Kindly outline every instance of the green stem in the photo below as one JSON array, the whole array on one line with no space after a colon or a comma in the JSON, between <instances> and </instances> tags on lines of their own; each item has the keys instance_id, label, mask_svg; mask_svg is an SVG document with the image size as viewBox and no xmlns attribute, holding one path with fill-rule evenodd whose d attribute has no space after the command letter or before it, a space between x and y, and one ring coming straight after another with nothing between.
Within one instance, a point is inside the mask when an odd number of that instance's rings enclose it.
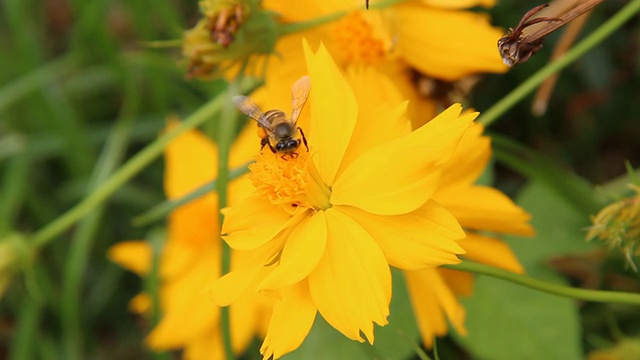
<instances>
[{"instance_id":1,"label":"green stem","mask_svg":"<svg viewBox=\"0 0 640 360\"><path fill-rule=\"evenodd\" d=\"M34 359L36 347L34 347L33 338L37 333L37 326L41 317L42 308L36 298L29 296L22 302L18 321L12 332L12 339L9 351L9 359L21 360Z\"/></svg>"},{"instance_id":2,"label":"green stem","mask_svg":"<svg viewBox=\"0 0 640 360\"><path fill-rule=\"evenodd\" d=\"M144 279L144 291L151 296L152 304L150 318L152 328L155 328L160 322L163 314L162 313L160 294L161 287L160 266L163 248L167 235L166 231L155 229L146 238L148 239L152 249L152 257L151 272ZM152 352L151 358L154 360L167 360L171 358L170 353L158 350Z\"/></svg>"},{"instance_id":3,"label":"green stem","mask_svg":"<svg viewBox=\"0 0 640 360\"><path fill-rule=\"evenodd\" d=\"M30 173L30 165L32 164L31 151L25 151L10 159L8 162L4 176L4 180L0 189L0 236L11 231L11 224L15 223L16 219L25 200L29 182L28 181Z\"/></svg>"},{"instance_id":4,"label":"green stem","mask_svg":"<svg viewBox=\"0 0 640 360\"><path fill-rule=\"evenodd\" d=\"M581 289L558 285L539 280L523 275L514 273L501 269L490 266L471 262L465 261L459 264L445 267L450 269L464 271L491 276L497 278L551 294L575 299L594 302L623 303L635 305L640 305L640 294L609 291L601 291Z\"/></svg>"},{"instance_id":5,"label":"green stem","mask_svg":"<svg viewBox=\"0 0 640 360\"><path fill-rule=\"evenodd\" d=\"M61 313L64 343L65 343L66 359L82 359L85 333L83 331L82 310L86 308L82 306L83 285L82 281L98 228L104 212L104 207L96 207L80 223L72 238L64 272L64 281L62 291ZM96 190L120 164L128 147L130 130L134 120L133 115L137 110L139 103L139 97L135 81L130 80L126 82L124 98L128 100L123 105L122 111L105 146L92 175L88 188L89 193Z\"/></svg>"},{"instance_id":6,"label":"green stem","mask_svg":"<svg viewBox=\"0 0 640 360\"><path fill-rule=\"evenodd\" d=\"M235 83L231 83L226 93L228 98L223 108L218 128L217 140L218 146L218 175L216 183L216 187L218 195L218 208L219 224L222 224L223 218L220 210L226 207L228 203L228 183L230 179L228 166L230 149L235 135L237 116L237 112L232 105L231 96L237 93L237 87ZM220 316L222 335L226 359L231 360L235 359L235 355L233 351L230 327L229 307L222 307ZM222 244L221 271L221 275L228 273L231 267L231 261L230 248L224 241L220 240Z\"/></svg>"},{"instance_id":7,"label":"green stem","mask_svg":"<svg viewBox=\"0 0 640 360\"><path fill-rule=\"evenodd\" d=\"M132 219L132 224L135 226L145 226L151 223L165 218L175 209L201 197L212 191L217 190L217 179L208 182L184 196L180 198L171 200L166 200ZM247 173L248 171L248 166L251 162L230 170L228 174L229 180L235 179Z\"/></svg>"},{"instance_id":8,"label":"green stem","mask_svg":"<svg viewBox=\"0 0 640 360\"><path fill-rule=\"evenodd\" d=\"M640 10L640 0L632 0L622 9L583 40L577 44L562 57L548 64L533 75L486 111L481 114L477 121L487 126L491 124L495 121L508 110L530 93L547 78L557 72L563 69L576 60L605 39L632 17Z\"/></svg>"},{"instance_id":9,"label":"green stem","mask_svg":"<svg viewBox=\"0 0 640 360\"><path fill-rule=\"evenodd\" d=\"M51 241L88 213L107 199L121 186L128 181L150 163L161 155L166 145L178 136L208 120L222 108L223 103L227 100L225 95L219 95L204 105L173 130L160 137L133 157L105 181L101 186L79 203L36 232L32 237L32 243L37 247L42 247ZM255 81L242 86L244 90L256 87Z\"/></svg>"}]
</instances>

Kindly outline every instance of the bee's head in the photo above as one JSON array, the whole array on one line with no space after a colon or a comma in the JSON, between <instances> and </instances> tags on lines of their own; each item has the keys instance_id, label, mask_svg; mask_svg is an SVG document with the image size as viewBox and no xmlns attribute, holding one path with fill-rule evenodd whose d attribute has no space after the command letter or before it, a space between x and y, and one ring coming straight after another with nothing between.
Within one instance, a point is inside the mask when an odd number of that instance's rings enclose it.
<instances>
[{"instance_id":1,"label":"bee's head","mask_svg":"<svg viewBox=\"0 0 640 360\"><path fill-rule=\"evenodd\" d=\"M296 139L290 139L286 140L283 140L278 142L275 147L276 151L281 152L287 153L295 151L298 148L300 144L300 140Z\"/></svg>"}]
</instances>

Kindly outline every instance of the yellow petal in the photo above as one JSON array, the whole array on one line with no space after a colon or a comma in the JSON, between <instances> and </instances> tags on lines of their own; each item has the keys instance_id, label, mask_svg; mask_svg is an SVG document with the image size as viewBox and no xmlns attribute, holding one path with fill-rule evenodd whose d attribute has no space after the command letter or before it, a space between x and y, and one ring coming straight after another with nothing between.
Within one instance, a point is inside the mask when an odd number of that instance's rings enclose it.
<instances>
[{"instance_id":1,"label":"yellow petal","mask_svg":"<svg viewBox=\"0 0 640 360\"><path fill-rule=\"evenodd\" d=\"M191 248L195 251L199 248L208 246L211 241L219 237L219 225L217 203L217 195L209 194L201 197L189 203L176 208L169 217L168 242L176 242Z\"/></svg>"},{"instance_id":2,"label":"yellow petal","mask_svg":"<svg viewBox=\"0 0 640 360\"><path fill-rule=\"evenodd\" d=\"M110 247L108 251L107 256L110 260L125 268L130 270L141 276L148 274L151 264L151 259L152 251L151 247L147 242L141 241L124 241Z\"/></svg>"},{"instance_id":3,"label":"yellow petal","mask_svg":"<svg viewBox=\"0 0 640 360\"><path fill-rule=\"evenodd\" d=\"M379 70L385 73L387 77L393 81L394 85L401 93L403 99L408 101L407 116L410 120L412 125L412 129L416 129L420 127L437 115L437 104L435 99L421 95L417 90L413 73L407 69L407 65L403 62L395 60L391 60L386 62Z\"/></svg>"},{"instance_id":4,"label":"yellow petal","mask_svg":"<svg viewBox=\"0 0 640 360\"><path fill-rule=\"evenodd\" d=\"M458 297L462 296L466 297L470 297L473 292L473 287L474 275L470 273L442 268L438 268L437 271L454 294Z\"/></svg>"},{"instance_id":5,"label":"yellow petal","mask_svg":"<svg viewBox=\"0 0 640 360\"><path fill-rule=\"evenodd\" d=\"M301 77L309 74L303 48L301 44L304 38L314 48L318 46L326 36L325 32L328 25L324 25L293 33L279 38L276 44L275 54L269 58L269 63L265 73L265 84L250 95L263 110L274 109L280 109L289 115L292 108L292 85ZM309 111L310 105L306 104L300 117L298 123L305 131L309 129ZM312 83L311 92L315 91Z\"/></svg>"},{"instance_id":6,"label":"yellow petal","mask_svg":"<svg viewBox=\"0 0 640 360\"><path fill-rule=\"evenodd\" d=\"M440 179L442 168L452 153L464 132L477 114L460 116L461 105L453 105L427 124L405 136L381 145L367 152L354 161L347 167L334 184L330 202L335 205L351 205L374 214L385 215L405 214L415 210L426 202L432 195L436 189Z\"/></svg>"},{"instance_id":7,"label":"yellow petal","mask_svg":"<svg viewBox=\"0 0 640 360\"><path fill-rule=\"evenodd\" d=\"M222 342L221 331L216 327L215 327L190 340L188 344L185 345L183 352L183 359L187 360L211 359L225 359L224 347Z\"/></svg>"},{"instance_id":8,"label":"yellow petal","mask_svg":"<svg viewBox=\"0 0 640 360\"><path fill-rule=\"evenodd\" d=\"M220 240L215 242L211 241L203 247L194 247L179 240L169 238L164 247L160 259L160 265L159 269L161 278L163 282L179 279L192 268L194 262L200 258L203 251L214 251L219 254L221 244ZM219 259L219 255L213 255L212 259Z\"/></svg>"},{"instance_id":9,"label":"yellow petal","mask_svg":"<svg viewBox=\"0 0 640 360\"><path fill-rule=\"evenodd\" d=\"M266 337L260 350L264 360L272 358L276 359L287 353L297 349L309 332L315 319L316 313L316 309L310 297L308 285L305 280L293 286L281 289L281 299L275 305L267 333Z\"/></svg>"},{"instance_id":10,"label":"yellow petal","mask_svg":"<svg viewBox=\"0 0 640 360\"><path fill-rule=\"evenodd\" d=\"M249 289L237 299L234 303L230 305L230 328L232 344L235 354L241 354L249 346L256 336L264 339L264 331L270 320L274 300L269 297L256 294L254 289Z\"/></svg>"},{"instance_id":11,"label":"yellow petal","mask_svg":"<svg viewBox=\"0 0 640 360\"><path fill-rule=\"evenodd\" d=\"M385 215L392 215L405 214L415 210L426 202L431 196L438 185L441 173L441 167L434 161L427 161L421 156L410 156L398 162L399 156L407 156L407 154L420 154L429 150L424 147L404 147L395 151L389 148L389 152L375 151L370 151L352 163L344 172L335 184L331 196L330 202L335 205L350 205L374 214Z\"/></svg>"},{"instance_id":12,"label":"yellow petal","mask_svg":"<svg viewBox=\"0 0 640 360\"><path fill-rule=\"evenodd\" d=\"M497 239L470 233L467 238L460 243L467 252L464 257L474 261L503 269L517 273L523 273L524 269L509 246L505 243Z\"/></svg>"},{"instance_id":13,"label":"yellow petal","mask_svg":"<svg viewBox=\"0 0 640 360\"><path fill-rule=\"evenodd\" d=\"M346 77L356 96L359 105L358 117L352 137L344 156L339 173L357 158L368 150L379 145L407 134L411 131L411 124L405 116L407 104L396 85L384 74L370 67L364 68L359 68L350 67L347 72ZM376 84L375 88L370 84Z\"/></svg>"},{"instance_id":14,"label":"yellow petal","mask_svg":"<svg viewBox=\"0 0 640 360\"><path fill-rule=\"evenodd\" d=\"M404 272L411 301L424 345L429 348L433 345L433 340L435 336L441 336L447 334L448 330L447 323L445 320L445 316L461 335L467 333L464 327L465 309L457 300L454 295L444 282L438 272L437 268L417 271L408 271Z\"/></svg>"},{"instance_id":15,"label":"yellow petal","mask_svg":"<svg viewBox=\"0 0 640 360\"><path fill-rule=\"evenodd\" d=\"M277 289L297 283L306 277L316 266L324 252L327 235L327 230L324 212L320 211L302 221L295 226L288 237L281 253L280 260L275 269L264 280L259 286L257 290L272 289Z\"/></svg>"},{"instance_id":16,"label":"yellow petal","mask_svg":"<svg viewBox=\"0 0 640 360\"><path fill-rule=\"evenodd\" d=\"M231 248L239 250L248 250L258 248L274 238L286 225L291 218L291 216L278 207L273 206L266 200L261 197L251 196L244 199L229 209L224 221L222 228L223 237Z\"/></svg>"},{"instance_id":17,"label":"yellow petal","mask_svg":"<svg viewBox=\"0 0 640 360\"><path fill-rule=\"evenodd\" d=\"M168 199L180 198L212 180L217 176L217 148L209 139L197 130L190 130L181 135L171 142L165 150L165 169L164 186ZM169 217L169 242L179 242L185 245L197 248L207 245L219 230L217 211L217 194L210 193L174 210ZM166 132L178 126L179 122L174 120L169 122Z\"/></svg>"},{"instance_id":18,"label":"yellow petal","mask_svg":"<svg viewBox=\"0 0 640 360\"><path fill-rule=\"evenodd\" d=\"M475 7L475 6L492 7L495 5L495 0L421 0L422 3L426 5L435 7L453 9L463 9Z\"/></svg>"},{"instance_id":19,"label":"yellow petal","mask_svg":"<svg viewBox=\"0 0 640 360\"><path fill-rule=\"evenodd\" d=\"M325 184L331 185L333 182L354 129L358 113L358 109L355 97L351 89L330 56L325 47L321 44L315 55L306 41L303 44L309 72L311 79L311 90L309 98L311 117L309 136L310 147L318 150L314 155L314 160Z\"/></svg>"},{"instance_id":20,"label":"yellow petal","mask_svg":"<svg viewBox=\"0 0 640 360\"><path fill-rule=\"evenodd\" d=\"M165 191L169 199L179 198L194 190L203 184L216 178L217 174L217 149L214 143L197 130L190 130L179 136L171 142L165 149L165 177L164 181ZM169 131L178 126L179 122L175 120L169 122L165 131Z\"/></svg>"},{"instance_id":21,"label":"yellow petal","mask_svg":"<svg viewBox=\"0 0 640 360\"><path fill-rule=\"evenodd\" d=\"M374 340L373 324L386 325L389 312L389 304L391 296L391 280L390 271L383 252L367 232L350 218L331 207L326 213L328 234L325 253L313 272L308 276L311 296L320 312L327 322L351 339L363 342L362 333L371 344Z\"/></svg>"},{"instance_id":22,"label":"yellow petal","mask_svg":"<svg viewBox=\"0 0 640 360\"><path fill-rule=\"evenodd\" d=\"M245 164L250 161L252 161L254 156L259 150L260 139L257 135L256 131L257 125L251 121L245 125L234 141L231 147L229 157L229 166L232 168L238 167Z\"/></svg>"},{"instance_id":23,"label":"yellow petal","mask_svg":"<svg viewBox=\"0 0 640 360\"><path fill-rule=\"evenodd\" d=\"M494 188L482 186L471 186L467 187L456 187L444 188L433 197L452 213L464 228L491 231L529 236L533 235L534 231L531 225L526 222L531 218L529 214L515 204L505 195Z\"/></svg>"},{"instance_id":24,"label":"yellow petal","mask_svg":"<svg viewBox=\"0 0 640 360\"><path fill-rule=\"evenodd\" d=\"M339 209L363 227L376 241L383 251L390 265L405 270L414 270L438 266L445 264L454 264L460 262L456 255L464 253L463 248L456 242L460 239L465 238L465 234L454 217L442 207L434 201L428 201L425 205L410 213L401 215L387 216L373 215L352 207L340 207Z\"/></svg>"},{"instance_id":25,"label":"yellow petal","mask_svg":"<svg viewBox=\"0 0 640 360\"><path fill-rule=\"evenodd\" d=\"M464 134L448 162L444 165L441 181L443 187L466 185L470 185L474 184L484 171L491 157L491 146L490 139L482 134L484 127L479 124L474 124Z\"/></svg>"},{"instance_id":26,"label":"yellow petal","mask_svg":"<svg viewBox=\"0 0 640 360\"><path fill-rule=\"evenodd\" d=\"M234 270L228 273L214 281L209 288L210 299L215 304L219 306L227 306L236 300L256 279L260 275L263 268L260 263L260 266L254 266L246 267Z\"/></svg>"},{"instance_id":27,"label":"yellow petal","mask_svg":"<svg viewBox=\"0 0 640 360\"><path fill-rule=\"evenodd\" d=\"M287 0L264 0L261 5L267 9L274 11L282 16L284 21L290 22L303 21L356 7L363 7L363 2L356 0L332 0L312 1L298 2Z\"/></svg>"},{"instance_id":28,"label":"yellow petal","mask_svg":"<svg viewBox=\"0 0 640 360\"><path fill-rule=\"evenodd\" d=\"M497 48L497 41L502 35L502 31L497 28L491 27L486 17L475 13L451 10L441 10L415 3L408 3L394 7L397 20L398 41L397 45L399 53L407 63L421 72L432 77L451 81L479 72L503 72L508 69L503 63Z\"/></svg>"},{"instance_id":29,"label":"yellow petal","mask_svg":"<svg viewBox=\"0 0 640 360\"><path fill-rule=\"evenodd\" d=\"M130 311L139 314L143 314L151 310L153 304L152 299L150 295L146 293L141 293L137 295L132 299L131 299L128 305Z\"/></svg>"},{"instance_id":30,"label":"yellow petal","mask_svg":"<svg viewBox=\"0 0 640 360\"><path fill-rule=\"evenodd\" d=\"M210 253L203 253L196 263L192 264L191 270L175 281L163 284L161 292L161 301L163 312L163 316L160 322L148 336L147 341L150 346L155 349L167 349L183 346L193 338L218 322L219 309L211 303L204 290L211 279L219 276L220 270Z\"/></svg>"}]
</instances>

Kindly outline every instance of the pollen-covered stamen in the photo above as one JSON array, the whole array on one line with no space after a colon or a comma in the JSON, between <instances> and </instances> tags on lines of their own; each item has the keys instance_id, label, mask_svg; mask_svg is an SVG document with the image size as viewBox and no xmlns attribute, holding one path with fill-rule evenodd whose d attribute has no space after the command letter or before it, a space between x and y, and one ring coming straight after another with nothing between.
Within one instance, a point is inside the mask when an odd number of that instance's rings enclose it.
<instances>
[{"instance_id":1,"label":"pollen-covered stamen","mask_svg":"<svg viewBox=\"0 0 640 360\"><path fill-rule=\"evenodd\" d=\"M292 214L301 207L313 210L323 210L329 208L330 189L322 181L311 159L310 153L302 149L297 149L297 156L283 156L279 153L264 152L256 156L256 162L250 166L250 177L255 188L273 204L279 206L288 212Z\"/></svg>"},{"instance_id":2,"label":"pollen-covered stamen","mask_svg":"<svg viewBox=\"0 0 640 360\"><path fill-rule=\"evenodd\" d=\"M385 57L391 48L392 41L383 29L383 20L380 13L358 12L354 12L340 19L335 25L331 34L331 39L339 49L338 56L342 55L345 62L369 65L374 64Z\"/></svg>"}]
</instances>

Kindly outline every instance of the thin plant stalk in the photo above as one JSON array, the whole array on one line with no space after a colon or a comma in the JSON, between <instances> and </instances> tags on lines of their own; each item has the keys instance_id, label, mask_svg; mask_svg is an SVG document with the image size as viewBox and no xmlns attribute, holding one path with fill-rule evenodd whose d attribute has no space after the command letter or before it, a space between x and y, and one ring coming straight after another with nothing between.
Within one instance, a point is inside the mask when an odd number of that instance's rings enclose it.
<instances>
[{"instance_id":1,"label":"thin plant stalk","mask_svg":"<svg viewBox=\"0 0 640 360\"><path fill-rule=\"evenodd\" d=\"M482 113L477 121L488 127L507 111L529 94L535 90L545 79L563 69L597 45L609 36L640 11L640 0L632 0L624 7L596 30L579 43L558 60L550 63L534 74L487 110Z\"/></svg>"},{"instance_id":2,"label":"thin plant stalk","mask_svg":"<svg viewBox=\"0 0 640 360\"><path fill-rule=\"evenodd\" d=\"M517 284L536 290L555 295L584 301L614 303L622 303L634 305L640 305L640 294L632 293L609 291L599 291L595 290L579 289L567 286L563 286L532 278L524 275L518 274L502 269L469 261L465 261L456 265L447 265L446 268L486 275Z\"/></svg>"}]
</instances>

